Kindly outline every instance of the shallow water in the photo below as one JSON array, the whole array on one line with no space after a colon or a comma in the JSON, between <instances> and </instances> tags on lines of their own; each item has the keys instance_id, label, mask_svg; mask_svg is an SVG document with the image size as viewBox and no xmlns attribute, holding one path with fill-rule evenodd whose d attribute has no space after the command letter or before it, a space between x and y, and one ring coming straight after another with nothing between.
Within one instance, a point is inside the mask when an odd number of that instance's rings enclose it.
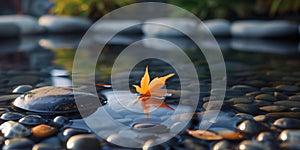
<instances>
[{"instance_id":1,"label":"shallow water","mask_svg":"<svg viewBox=\"0 0 300 150\"><path fill-rule=\"evenodd\" d=\"M184 105L187 110L173 116L173 124L191 114L194 110L188 108L197 102L195 108L197 113L193 114L192 120L188 128L192 130L197 130L203 126L208 125L210 130L218 133L225 130L231 130L240 132L249 139L254 138L259 133L253 132L251 128L247 128L247 121L244 127L246 131L240 130L237 126L245 120L254 120L261 123L269 124L267 130L260 126L254 123L254 128L261 127L261 131L269 131L278 134L287 127L275 130L270 127L276 119L286 117L299 119L298 113L300 108L299 99L299 91L289 91L276 86L281 85L287 85L300 86L300 52L298 47L299 39L289 39L285 40L279 39L246 39L226 38L218 39L225 61L227 74L227 88L224 102L218 99L218 94L224 92L222 89L211 89L212 80L209 67L204 56L194 43L185 38L163 38L173 42L179 46L190 59L195 67L199 79L200 91L196 88L198 84L194 83L195 79L188 73L193 71L185 61L179 60L178 53L175 52L174 47L156 40L137 43L135 48L139 48L139 52L129 52L125 57L121 57L122 65L114 68L114 84L121 85L116 88L121 97L121 101L115 101L115 97L110 94L104 93L103 89L108 90L111 83L111 73L114 62L128 45L145 37L137 37L117 36L107 44L99 57L95 70L95 81L85 81L89 84L98 84L97 89L98 94L104 95L109 102L105 107L107 111L121 123L129 127L136 123L151 121L150 122L159 124L168 119L175 113L167 108L151 108L148 120L140 104L133 104L136 98L128 98L119 91L126 90L134 91L132 84L139 84L140 80L144 73L145 67L148 66L151 79L173 73L177 75L167 80L166 87L170 95L165 98L165 102L175 109L180 104ZM51 85L67 87L72 85L71 79L73 60L76 51L76 47L81 37L81 35L53 36L35 36L1 40L0 53L0 103L1 107L10 109L10 102L18 95L14 95L10 92L18 85L31 85L35 88ZM185 79L179 78L180 72L164 61L157 59L146 59L136 65L137 55L152 55L152 53L158 53L162 56L176 59L169 59L177 63L178 67L187 72L181 74ZM200 140L184 133L179 134L185 141L185 147L191 143L195 146L213 147L215 143ZM73 122L65 127L88 129L82 120L73 120ZM214 51L212 43L208 41L203 43L206 49ZM213 105L208 105L209 96L212 96ZM262 121L258 119L260 114L268 118ZM212 67L220 67L220 63L214 63ZM240 139L230 143L236 146ZM166 125L171 129L178 126ZM101 42L101 37L97 37L96 41ZM289 105L290 100L294 102L293 106ZM126 131L119 134L126 135ZM215 111L221 108L221 112ZM265 106L276 106L275 108ZM180 102L180 98L185 99ZM281 127L281 122L277 123ZM199 145L199 141L204 142ZM199 92L200 96L195 94Z\"/></svg>"}]
</instances>

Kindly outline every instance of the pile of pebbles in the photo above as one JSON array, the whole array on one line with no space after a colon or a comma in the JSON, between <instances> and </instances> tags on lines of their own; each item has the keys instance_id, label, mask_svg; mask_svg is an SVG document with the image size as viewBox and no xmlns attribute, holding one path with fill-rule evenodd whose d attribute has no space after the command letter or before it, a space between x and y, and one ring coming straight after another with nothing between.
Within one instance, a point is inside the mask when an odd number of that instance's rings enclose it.
<instances>
[{"instance_id":1,"label":"pile of pebbles","mask_svg":"<svg viewBox=\"0 0 300 150\"><path fill-rule=\"evenodd\" d=\"M225 98L221 103L217 97L221 89L210 89L210 80L207 70L199 67L201 91L199 104L194 114L181 114L174 116L172 112L162 108L160 114L151 114L147 121L144 114L132 114L127 110L120 110L116 113L114 108L109 111L117 121L133 128L138 132L138 130L158 125L162 133L167 133L174 128L180 127L177 123L170 127L158 123L169 118L183 119L188 115L193 116L186 128L166 142L152 147L152 140L141 143L138 136L135 132L124 132L100 138L82 120L78 112L72 96L77 94L88 99L95 96L83 91L74 92L71 88L49 86L47 73L37 72L23 72L22 77L20 72L2 73L0 97L0 144L3 149L32 149L36 150L47 149L129 149L109 143L113 142L124 142L133 141L131 146L144 147L144 149L211 149L215 150L228 149L251 150L276 149L300 149L300 79L300 61L296 60L284 61L285 69L278 65L248 65L241 63L226 61L228 74L227 87ZM172 107L178 104L178 79L174 77L168 80L170 92L174 94L165 100ZM114 99L106 95L106 99L99 98L106 108ZM204 114L213 116L218 113L218 118L208 120L203 119ZM201 131L200 124L211 123L207 131ZM103 83L104 87L99 87L97 91L101 94L110 87ZM181 94L193 96L191 91L185 91ZM135 85L141 79L130 79ZM144 67L141 66L139 74L143 74ZM220 112L215 106L222 105ZM150 72L150 77L158 72ZM212 107L208 107L209 102L213 103ZM106 132L105 127L100 132ZM161 69L165 67L160 65Z\"/></svg>"}]
</instances>

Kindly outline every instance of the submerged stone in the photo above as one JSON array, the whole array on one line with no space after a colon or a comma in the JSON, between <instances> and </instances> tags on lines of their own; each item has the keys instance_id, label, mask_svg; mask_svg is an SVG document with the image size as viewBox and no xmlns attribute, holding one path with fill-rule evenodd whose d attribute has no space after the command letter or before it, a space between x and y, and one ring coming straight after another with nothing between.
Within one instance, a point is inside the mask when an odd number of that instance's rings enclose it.
<instances>
[{"instance_id":1,"label":"submerged stone","mask_svg":"<svg viewBox=\"0 0 300 150\"><path fill-rule=\"evenodd\" d=\"M77 100L86 102L84 104L86 105L80 107L90 110L94 108L97 108L96 104L91 101L94 99L99 99L98 97L92 94L77 90L71 88L55 87L51 86L48 86L36 89L35 89L25 93L17 98L15 100L12 104L16 107L27 111L37 112L44 113L53 113L57 114L60 113L73 112L77 112L77 106L75 101L74 96L76 96Z\"/></svg>"},{"instance_id":2,"label":"submerged stone","mask_svg":"<svg viewBox=\"0 0 300 150\"><path fill-rule=\"evenodd\" d=\"M2 124L1 123L0 129L2 133L3 133L5 138L10 138L21 137L25 137L30 135L31 133L31 131L27 128L21 124L18 123L13 121L8 121L6 122Z\"/></svg>"}]
</instances>

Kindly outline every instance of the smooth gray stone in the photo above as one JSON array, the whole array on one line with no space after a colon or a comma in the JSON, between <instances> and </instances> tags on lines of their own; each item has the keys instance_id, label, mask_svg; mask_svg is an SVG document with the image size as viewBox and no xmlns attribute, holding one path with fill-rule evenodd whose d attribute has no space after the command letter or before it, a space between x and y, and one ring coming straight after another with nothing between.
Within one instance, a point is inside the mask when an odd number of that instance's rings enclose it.
<instances>
[{"instance_id":1,"label":"smooth gray stone","mask_svg":"<svg viewBox=\"0 0 300 150\"><path fill-rule=\"evenodd\" d=\"M13 25L17 25L20 29L21 34L33 34L42 33L44 32L44 28L40 26L35 18L31 16L25 15L3 15L5 16L0 16L0 24L5 23L9 23Z\"/></svg>"},{"instance_id":2,"label":"smooth gray stone","mask_svg":"<svg viewBox=\"0 0 300 150\"><path fill-rule=\"evenodd\" d=\"M117 35L111 38L111 40L107 35L103 34L105 35L94 34L92 37L87 37L92 39L90 40L93 41L94 41L98 43L99 44L103 44L120 45L129 45L133 43L134 42L141 40L142 37L141 36L131 35L132 36L124 35Z\"/></svg>"},{"instance_id":3,"label":"smooth gray stone","mask_svg":"<svg viewBox=\"0 0 300 150\"><path fill-rule=\"evenodd\" d=\"M89 150L87 149L94 150L98 150L102 149L100 141L97 138L90 134L80 134L82 135L78 135L72 136L67 142L67 146L66 144L67 149L74 150L80 150L84 149Z\"/></svg>"},{"instance_id":4,"label":"smooth gray stone","mask_svg":"<svg viewBox=\"0 0 300 150\"><path fill-rule=\"evenodd\" d=\"M50 15L46 15L41 17L40 17L38 22L41 26L45 27L48 33L66 33L83 32L87 30L91 25L91 21L83 18L75 17L58 16Z\"/></svg>"},{"instance_id":5,"label":"smooth gray stone","mask_svg":"<svg viewBox=\"0 0 300 150\"><path fill-rule=\"evenodd\" d=\"M249 20L245 21L237 21L232 24L231 29L231 33L233 36L242 37L252 37L256 38L271 37L280 37L293 36L297 36L298 34L298 23L280 20L271 21L257 20Z\"/></svg>"},{"instance_id":6,"label":"smooth gray stone","mask_svg":"<svg viewBox=\"0 0 300 150\"><path fill-rule=\"evenodd\" d=\"M210 20L206 20L202 22L207 26L207 27L211 33L215 36L229 36L230 34L230 22L228 20L220 19L214 19ZM204 27L200 25L199 26L198 28L200 31L201 32L205 31Z\"/></svg>"},{"instance_id":7,"label":"smooth gray stone","mask_svg":"<svg viewBox=\"0 0 300 150\"><path fill-rule=\"evenodd\" d=\"M30 135L31 134L31 130L19 123L12 121L8 121L1 124L0 129L3 134L5 138L10 138L25 137Z\"/></svg>"},{"instance_id":8,"label":"smooth gray stone","mask_svg":"<svg viewBox=\"0 0 300 150\"><path fill-rule=\"evenodd\" d=\"M142 28L143 32L146 36L184 36L184 32L185 33L188 35L192 35L196 33L198 24L196 20L185 18L157 18L155 19L150 19L145 21Z\"/></svg>"},{"instance_id":9,"label":"smooth gray stone","mask_svg":"<svg viewBox=\"0 0 300 150\"><path fill-rule=\"evenodd\" d=\"M77 48L78 45L82 37L81 35L49 35L40 39L39 44L42 47L48 49L73 49Z\"/></svg>"},{"instance_id":10,"label":"smooth gray stone","mask_svg":"<svg viewBox=\"0 0 300 150\"><path fill-rule=\"evenodd\" d=\"M278 138L282 141L285 142L291 142L289 143L299 142L300 140L300 130L295 130L285 129L287 130L283 130L280 134Z\"/></svg>"},{"instance_id":11,"label":"smooth gray stone","mask_svg":"<svg viewBox=\"0 0 300 150\"><path fill-rule=\"evenodd\" d=\"M299 119L285 118L279 118L281 119L277 119L273 124L273 125L283 129L298 129L300 125L300 121Z\"/></svg>"},{"instance_id":12,"label":"smooth gray stone","mask_svg":"<svg viewBox=\"0 0 300 150\"><path fill-rule=\"evenodd\" d=\"M34 88L30 85L20 85L16 87L12 92L12 93L21 94L22 94L29 91L33 89Z\"/></svg>"},{"instance_id":13,"label":"smooth gray stone","mask_svg":"<svg viewBox=\"0 0 300 150\"><path fill-rule=\"evenodd\" d=\"M231 48L235 50L242 51L251 52L266 53L285 54L298 53L298 43L295 41L288 41L273 39L267 39L249 38L233 38L231 41Z\"/></svg>"},{"instance_id":14,"label":"smooth gray stone","mask_svg":"<svg viewBox=\"0 0 300 150\"><path fill-rule=\"evenodd\" d=\"M265 146L261 143L248 140L245 140L241 142L238 147L238 150L264 150L265 148Z\"/></svg>"},{"instance_id":15,"label":"smooth gray stone","mask_svg":"<svg viewBox=\"0 0 300 150\"><path fill-rule=\"evenodd\" d=\"M178 47L182 49L194 50L197 49L197 45L190 40L190 39L182 37L165 37L161 38L144 38L142 41L143 46L145 46L145 47L157 50L161 50L170 51L177 49Z\"/></svg>"},{"instance_id":16,"label":"smooth gray stone","mask_svg":"<svg viewBox=\"0 0 300 150\"><path fill-rule=\"evenodd\" d=\"M11 138L13 139L9 139L5 140L5 145L3 146L3 150L18 150L22 149L23 150L31 150L32 146L33 148L34 142L29 139L25 138Z\"/></svg>"},{"instance_id":17,"label":"smooth gray stone","mask_svg":"<svg viewBox=\"0 0 300 150\"><path fill-rule=\"evenodd\" d=\"M2 22L4 23L0 23L0 38L6 38L17 37L21 34L20 31L21 33L19 26L15 24L9 23L8 23Z\"/></svg>"},{"instance_id":18,"label":"smooth gray stone","mask_svg":"<svg viewBox=\"0 0 300 150\"><path fill-rule=\"evenodd\" d=\"M95 32L99 34L107 34L115 32L119 32L122 34L141 34L142 32L142 22L138 20L103 20L100 22L96 22L91 29L91 31Z\"/></svg>"}]
</instances>

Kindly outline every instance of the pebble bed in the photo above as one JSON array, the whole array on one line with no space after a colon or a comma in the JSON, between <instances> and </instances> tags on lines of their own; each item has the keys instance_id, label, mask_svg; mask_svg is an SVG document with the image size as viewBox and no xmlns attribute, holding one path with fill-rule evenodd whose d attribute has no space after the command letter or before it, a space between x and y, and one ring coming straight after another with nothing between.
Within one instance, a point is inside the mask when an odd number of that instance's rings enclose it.
<instances>
[{"instance_id":1,"label":"pebble bed","mask_svg":"<svg viewBox=\"0 0 300 150\"><path fill-rule=\"evenodd\" d=\"M0 103L1 121L0 129L1 133L0 142L2 149L32 149L36 150L47 149L129 149L108 143L111 142L127 142L129 137L133 141L131 146L144 147L144 149L211 149L215 150L228 149L250 150L277 149L300 149L300 77L300 67L299 54L291 55L274 55L232 51L228 51L224 53L227 70L227 85L226 96L217 119L213 121L212 126L205 132L199 130L199 124L202 120L204 112L212 115L218 112L216 107L220 104L217 98L210 100L215 103L212 107L208 107L209 96L215 97L221 90L210 88L211 83L208 67L203 60L199 59L194 55L193 61L197 66L201 88L200 99L195 113L173 116L171 111L161 108L162 113L150 114L150 118L147 122L144 114L137 114L124 110L115 111L110 104L114 99L104 94L104 90L110 90L108 85L98 86L98 95L105 95L100 100L111 114L117 121L134 129L138 132L140 128L146 128L158 125L162 133L169 133L177 124L170 127L159 123L170 117L179 121L187 115L191 115L192 119L184 130L165 143L151 147L151 141L142 144L135 133L120 132L116 135L108 135L104 138L100 138L91 130L85 124L76 110L76 106L72 99L72 89L53 87L51 78L62 77L68 79L68 73L61 71L49 71L54 68L33 70L25 63L21 65L13 64L6 66L2 66L1 75ZM138 84L146 63L150 65L150 76L160 76L171 72L169 66L161 62L149 61L136 67L130 77L130 84ZM168 80L167 85L173 95L166 98L166 103L173 107L178 104L179 83L177 76ZM193 98L192 91L183 91L184 96ZM18 99L24 100L25 104L16 103ZM83 96L92 96L83 92ZM95 80L100 84L101 79ZM55 104L46 103L55 101ZM108 130L104 128L100 131ZM151 67L151 65L160 67ZM67 99L68 103L64 103Z\"/></svg>"}]
</instances>

